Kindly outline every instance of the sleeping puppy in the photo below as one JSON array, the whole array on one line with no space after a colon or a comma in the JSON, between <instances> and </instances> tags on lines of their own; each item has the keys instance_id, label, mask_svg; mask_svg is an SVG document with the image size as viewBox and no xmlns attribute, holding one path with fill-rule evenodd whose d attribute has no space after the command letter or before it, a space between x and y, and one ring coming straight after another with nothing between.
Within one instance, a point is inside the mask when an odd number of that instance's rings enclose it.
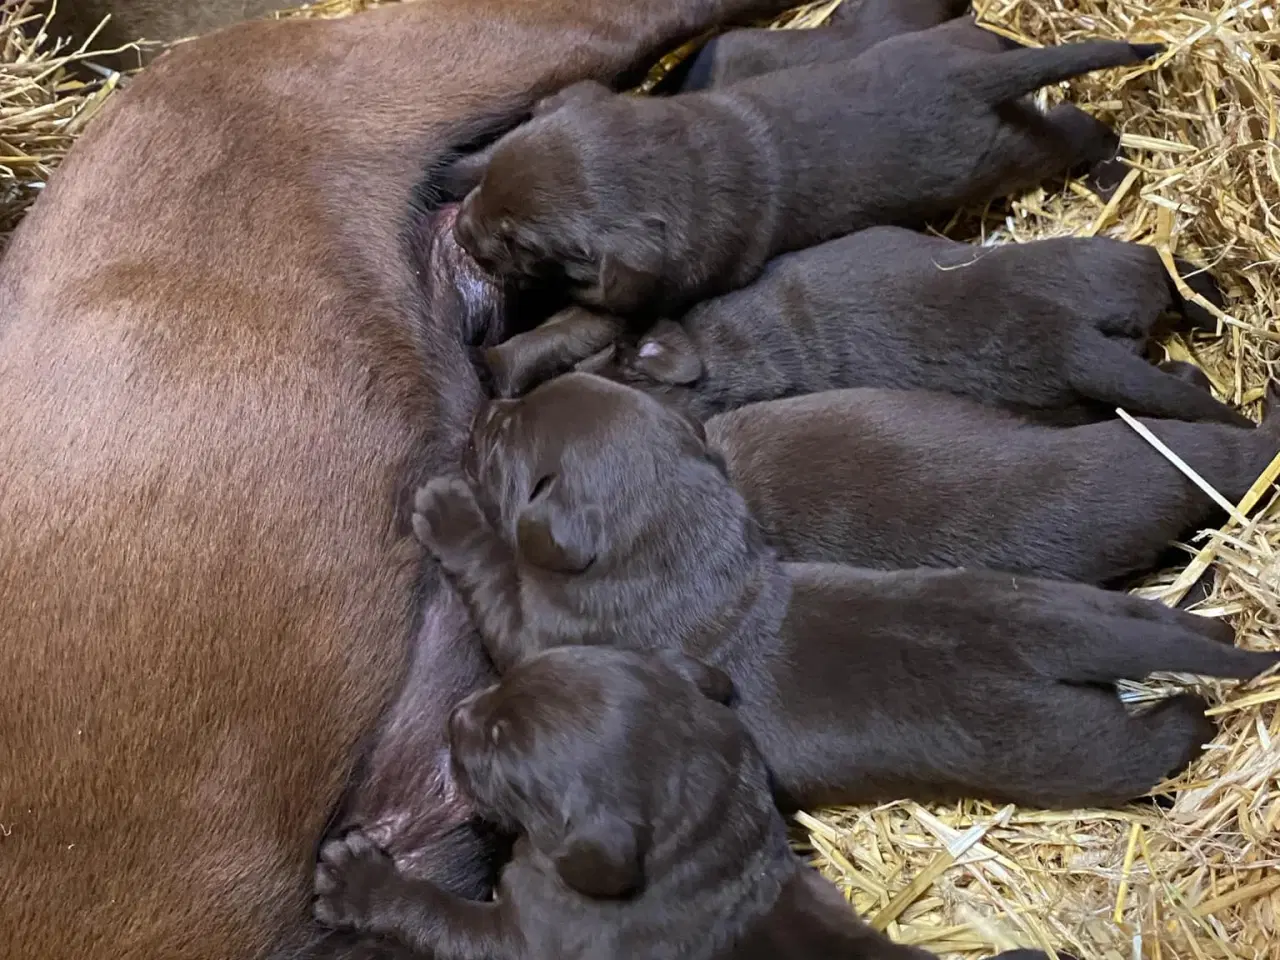
<instances>
[{"instance_id":1,"label":"sleeping puppy","mask_svg":"<svg viewBox=\"0 0 1280 960\"><path fill-rule=\"evenodd\" d=\"M650 657L600 647L551 649L512 669L500 684L471 696L454 711L448 728L456 780L490 818L520 835L493 902L475 902L399 874L393 861L358 832L323 847L316 876L315 914L323 923L394 939L436 960L655 960L677 956L691 960L819 960L933 960L929 952L893 943L857 918L838 891L790 851L785 822L772 802L764 762L732 710L725 706L732 688L723 672L678 655Z\"/></svg>"},{"instance_id":2,"label":"sleeping puppy","mask_svg":"<svg viewBox=\"0 0 1280 960\"><path fill-rule=\"evenodd\" d=\"M1021 98L1039 87L1098 69L1135 64L1159 52L1160 46L1099 40L1050 48L990 51L994 35L960 19L936 28L892 38L848 62L776 72L721 91L660 98L615 95L597 83L578 84L558 93L555 104L497 142L479 185L462 203L455 227L457 240L481 265L506 281L564 280L578 303L624 316L681 309L754 280L769 258L874 224L920 221L1027 187L1082 163L1112 156L1117 141L1110 129L1071 106L1042 113Z\"/></svg>"},{"instance_id":3,"label":"sleeping puppy","mask_svg":"<svg viewBox=\"0 0 1280 960\"><path fill-rule=\"evenodd\" d=\"M638 391L590 375L570 374L546 383L521 400L490 403L478 416L464 461L467 479L437 478L417 493L414 528L463 599L499 673L549 646L602 643L635 650L678 649L728 672L741 699L738 710L773 773L779 802L786 807L971 796L1043 806L1077 807L1129 801L1190 760L1213 731L1196 697L1173 698L1144 716L1130 717L1107 683L1160 670L1247 678L1277 662L1277 656L1235 649L1230 626L1090 587L986 571L912 571L883 573L836 565L779 563L706 440L700 423Z\"/></svg>"},{"instance_id":4,"label":"sleeping puppy","mask_svg":"<svg viewBox=\"0 0 1280 960\"><path fill-rule=\"evenodd\" d=\"M679 322L661 321L642 336L621 337L612 349L583 363L582 369L642 388L703 418L750 403L831 389L880 386L943 391L1010 409L1030 418L1063 425L1112 417L1115 406L1147 416L1251 425L1250 421L1195 384L1162 371L1143 358L1153 328L1164 313L1176 311L1202 330L1217 326L1206 311L1181 299L1155 248L1103 238L1067 238L981 247L894 227L879 226L775 259L753 285L694 306ZM522 389L558 372L555 364L586 348L607 345L622 332L622 324L579 309L490 349L485 356L497 383ZM1222 302L1210 276L1182 263L1197 290L1213 301ZM572 343L570 352L547 360L544 344ZM580 331L601 330L589 340Z\"/></svg>"},{"instance_id":5,"label":"sleeping puppy","mask_svg":"<svg viewBox=\"0 0 1280 960\"><path fill-rule=\"evenodd\" d=\"M787 30L756 28L730 30L709 40L688 64L679 69L681 92L721 88L745 79L788 68L836 62L859 55L881 41L897 35L926 29L960 16L970 7L969 0L846 0L833 13L827 25L814 29Z\"/></svg>"},{"instance_id":6,"label":"sleeping puppy","mask_svg":"<svg viewBox=\"0 0 1280 960\"><path fill-rule=\"evenodd\" d=\"M918 567L979 567L1110 586L1153 568L1173 540L1214 522L1221 509L1122 420L1065 428L1030 425L1011 415L957 398L927 392L863 389L834 391L751 405L707 422L708 446L724 459L728 475L786 559L836 562L885 570ZM1228 500L1237 503L1280 450L1280 432L1273 414L1262 429L1150 419L1145 425Z\"/></svg>"}]
</instances>

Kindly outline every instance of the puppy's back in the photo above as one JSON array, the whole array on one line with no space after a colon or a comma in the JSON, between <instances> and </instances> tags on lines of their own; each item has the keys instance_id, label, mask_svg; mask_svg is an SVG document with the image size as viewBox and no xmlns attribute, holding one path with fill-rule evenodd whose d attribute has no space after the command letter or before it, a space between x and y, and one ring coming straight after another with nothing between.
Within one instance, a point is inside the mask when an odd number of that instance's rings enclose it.
<instances>
[{"instance_id":1,"label":"puppy's back","mask_svg":"<svg viewBox=\"0 0 1280 960\"><path fill-rule=\"evenodd\" d=\"M1027 424L1013 415L956 397L923 392L864 389L827 392L745 407L707 422L708 441L724 458L729 475L786 559L837 562L880 569L975 566L1101 583L1147 568L1170 541L1215 515L1214 504L1123 422L1114 420L1067 429ZM1274 428L1257 430L1220 424L1148 420L1149 427L1230 499L1240 497L1280 447Z\"/></svg>"}]
</instances>

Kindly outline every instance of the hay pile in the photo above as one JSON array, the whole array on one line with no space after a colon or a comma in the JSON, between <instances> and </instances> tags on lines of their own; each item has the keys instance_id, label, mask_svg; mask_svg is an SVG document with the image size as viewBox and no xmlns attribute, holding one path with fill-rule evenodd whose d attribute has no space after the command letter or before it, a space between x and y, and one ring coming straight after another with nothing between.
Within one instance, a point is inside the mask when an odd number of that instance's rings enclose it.
<instances>
[{"instance_id":1,"label":"hay pile","mask_svg":"<svg viewBox=\"0 0 1280 960\"><path fill-rule=\"evenodd\" d=\"M1037 812L970 803L929 809L910 803L801 815L802 841L861 911L897 939L963 958L1021 945L1066 948L1089 960L1277 957L1280 934L1280 679L1248 689L1209 688L1223 732L1196 767L1166 790L1168 806L1138 805L1126 811ZM1167 343L1169 355L1201 363L1227 398L1257 410L1280 346L1280 9L1254 0L977 0L983 20L1020 41L1044 43L1101 35L1165 41L1170 49L1154 66L1072 83L1069 97L1121 128L1134 166L1115 198L1105 204L1077 184L980 213L952 226L991 243L1092 232L1138 241L1211 265L1230 295L1220 337ZM86 87L66 74L67 52L24 38L17 25L35 14L31 0L0 0L0 243L84 124L119 83L117 76ZM1143 592L1172 602L1209 560L1217 565L1217 586L1202 612L1232 617L1246 645L1280 649L1280 525L1269 484L1258 484L1262 518L1209 535L1192 571L1156 577ZM322 0L301 16L337 16L372 5L378 0ZM794 27L820 22L840 0L824 0L787 20ZM1157 694L1166 683L1128 690L1134 699Z\"/></svg>"},{"instance_id":2,"label":"hay pile","mask_svg":"<svg viewBox=\"0 0 1280 960\"><path fill-rule=\"evenodd\" d=\"M121 82L119 74L110 74L95 82L86 82L71 75L70 68L75 60L90 60L91 39L79 49L53 43L44 30L49 8L36 0L0 0L0 252L8 235L44 185L50 173L82 129Z\"/></svg>"}]
</instances>

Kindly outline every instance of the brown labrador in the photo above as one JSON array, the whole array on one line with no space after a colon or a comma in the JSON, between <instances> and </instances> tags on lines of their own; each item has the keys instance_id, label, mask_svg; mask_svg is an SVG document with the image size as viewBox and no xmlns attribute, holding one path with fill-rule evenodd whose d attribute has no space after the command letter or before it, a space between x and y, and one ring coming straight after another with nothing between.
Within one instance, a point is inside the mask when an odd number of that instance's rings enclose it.
<instances>
[{"instance_id":1,"label":"brown labrador","mask_svg":"<svg viewBox=\"0 0 1280 960\"><path fill-rule=\"evenodd\" d=\"M437 174L461 148L518 123L537 100L583 78L612 82L681 40L728 20L772 13L785 5L768 0L437 0L388 7L338 21L255 22L171 50L104 107L14 235L0 270L0 656L0 939L5 960L111 957L120 960L252 960L330 955L344 944L319 938L308 908L316 842L328 823L362 825L409 871L476 895L489 887L493 849L451 779L443 728L452 705L491 677L462 606L423 556L409 529L412 490L457 461L482 394L467 345L495 340L504 326L501 294L453 244L450 209L434 206ZM350 781L357 785L338 820L332 818Z\"/></svg>"},{"instance_id":2,"label":"brown labrador","mask_svg":"<svg viewBox=\"0 0 1280 960\"><path fill-rule=\"evenodd\" d=\"M1043 114L1022 97L1041 86L1092 71L1138 63L1159 52L1159 45L1096 41L1040 49L990 50L994 35L965 20L891 38L849 61L770 73L720 91L659 98L615 95L599 84L583 83L561 92L553 106L507 136L494 150L479 185L464 199L455 230L459 242L480 264L507 281L521 283L540 276L564 281L579 304L625 315L677 310L752 282L770 258L873 225L918 221L1029 187L1080 164L1111 158L1117 141L1108 127L1068 105Z\"/></svg>"},{"instance_id":3,"label":"brown labrador","mask_svg":"<svg viewBox=\"0 0 1280 960\"><path fill-rule=\"evenodd\" d=\"M746 28L729 31L711 38L689 61L676 70L676 79L682 92L722 88L742 80L787 68L837 62L859 55L881 41L897 35L930 28L961 15L970 7L970 0L846 0L831 14L827 25L816 29L796 30Z\"/></svg>"},{"instance_id":4,"label":"brown labrador","mask_svg":"<svg viewBox=\"0 0 1280 960\"><path fill-rule=\"evenodd\" d=\"M988 571L918 570L884 573L837 565L779 563L706 441L699 422L636 390L589 375L569 374L542 385L522 400L493 402L479 415L464 462L466 478L438 477L418 493L413 525L465 602L500 673L545 648L568 644L608 644L634 650L677 649L725 670L741 698L739 712L766 759L784 807L972 796L1043 806L1073 807L1126 802L1190 760L1213 730L1197 697L1179 697L1140 717L1130 716L1108 684L1162 670L1247 678L1280 661L1280 656L1235 649L1230 626L1097 588Z\"/></svg>"},{"instance_id":5,"label":"brown labrador","mask_svg":"<svg viewBox=\"0 0 1280 960\"><path fill-rule=\"evenodd\" d=\"M914 388L949 392L1050 423L1084 423L1112 416L1116 405L1141 415L1250 425L1250 421L1196 384L1155 367L1142 356L1162 315L1175 311L1199 328L1215 329L1211 315L1180 297L1155 248L1103 238L1062 238L984 248L894 227L877 227L773 260L759 279L746 288L699 304L676 322L662 320L641 336L624 336L580 368L647 390L704 418L751 403L831 389L862 387ZM485 352L496 382L517 393L557 370L541 344L570 339L566 326L579 326L589 341L564 356L600 343L591 332L609 321L600 315L569 311L538 329L517 335ZM1222 302L1210 276L1183 264L1192 284L1213 300ZM624 328L614 320L611 337Z\"/></svg>"},{"instance_id":6,"label":"brown labrador","mask_svg":"<svg viewBox=\"0 0 1280 960\"><path fill-rule=\"evenodd\" d=\"M728 704L733 690L725 673L676 653L648 656L600 647L562 647L528 658L498 684L463 701L450 720L450 743L459 781L491 818L521 835L493 902L464 901L434 884L402 877L389 857L358 832L325 845L317 872L317 915L328 923L399 941L436 960L655 960L677 956L721 960L935 960L926 950L893 943L857 918L836 888L799 860L789 847L786 824L773 804L763 759ZM1048 959L1038 951L1019 951L1015 955Z\"/></svg>"},{"instance_id":7,"label":"brown labrador","mask_svg":"<svg viewBox=\"0 0 1280 960\"><path fill-rule=\"evenodd\" d=\"M1045 427L962 399L927 392L865 389L828 392L747 406L706 423L709 447L724 460L728 475L783 557L889 570L917 567L980 567L1111 586L1154 567L1173 540L1214 522L1222 511L1205 494L1126 424L1118 419L1070 428ZM1264 428L1147 419L1145 425L1232 503L1239 500L1280 450L1280 430L1272 414Z\"/></svg>"}]
</instances>

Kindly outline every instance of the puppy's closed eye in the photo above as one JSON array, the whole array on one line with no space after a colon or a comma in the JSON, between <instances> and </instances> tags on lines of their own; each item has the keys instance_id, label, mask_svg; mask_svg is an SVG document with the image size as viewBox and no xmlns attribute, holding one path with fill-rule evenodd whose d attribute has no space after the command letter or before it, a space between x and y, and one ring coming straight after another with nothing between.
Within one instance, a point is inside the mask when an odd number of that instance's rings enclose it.
<instances>
[{"instance_id":1,"label":"puppy's closed eye","mask_svg":"<svg viewBox=\"0 0 1280 960\"><path fill-rule=\"evenodd\" d=\"M546 493L554 479L554 475L546 475L537 480L530 492L528 500L531 502L542 496Z\"/></svg>"}]
</instances>

